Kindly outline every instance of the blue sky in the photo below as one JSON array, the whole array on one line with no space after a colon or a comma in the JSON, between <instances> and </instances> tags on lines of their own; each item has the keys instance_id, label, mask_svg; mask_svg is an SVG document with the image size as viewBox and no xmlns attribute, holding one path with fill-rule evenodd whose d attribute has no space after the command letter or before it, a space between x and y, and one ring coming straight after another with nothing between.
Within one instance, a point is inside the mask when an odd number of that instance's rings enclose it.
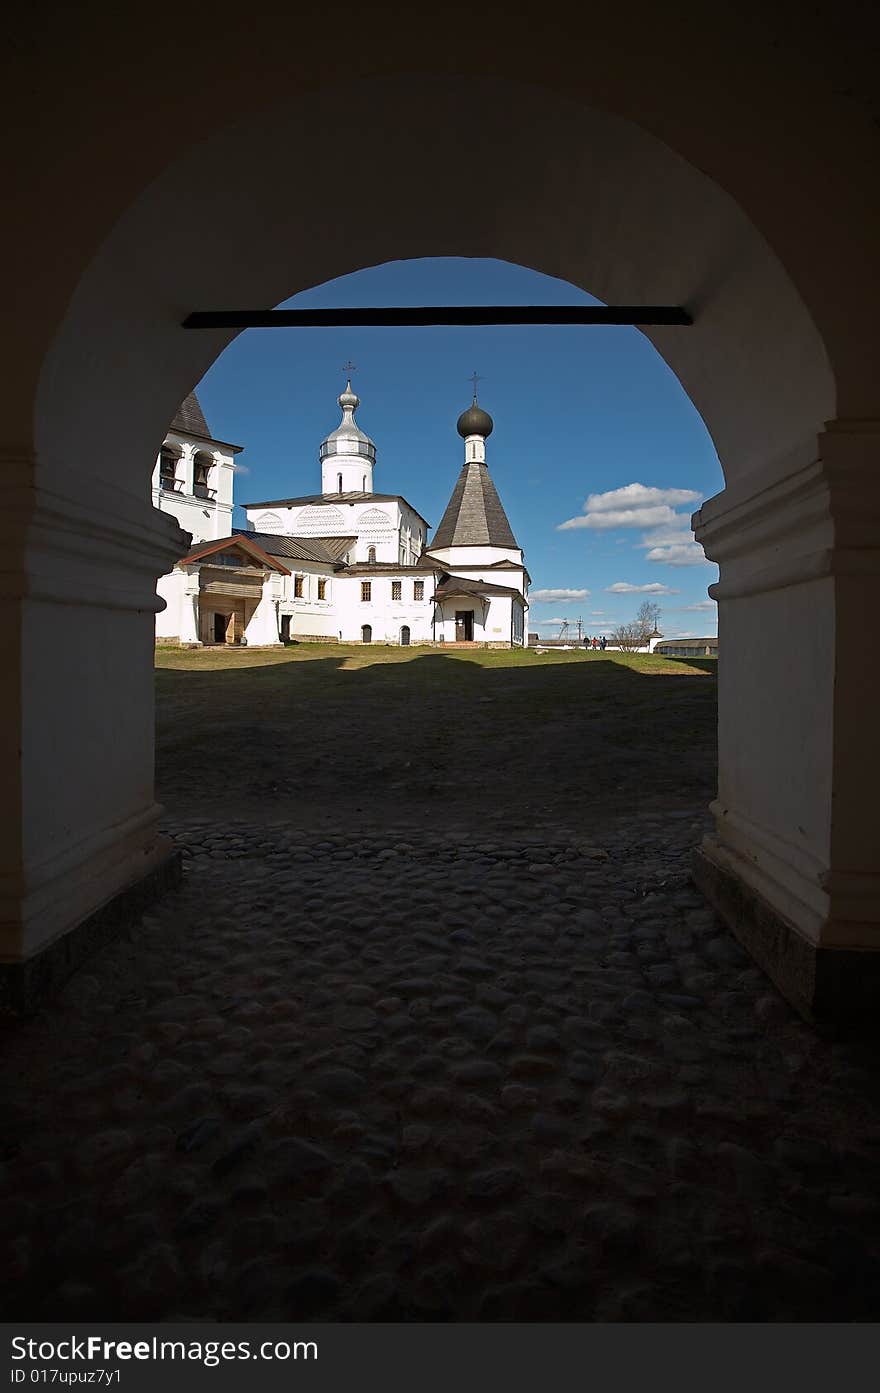
<instances>
[{"instance_id":1,"label":"blue sky","mask_svg":"<svg viewBox=\"0 0 880 1393\"><path fill-rule=\"evenodd\" d=\"M436 527L463 461L463 444L455 430L456 417L471 401L470 375L480 374L479 400L495 421L486 459L533 578L529 628L552 634L563 618L583 618L585 631L598 634L633 616L642 598L655 599L662 609L660 628L666 634L715 634L716 612L705 591L718 574L690 538L690 513L724 484L710 435L677 380L645 337L633 327L577 327L247 330L236 339L204 377L197 391L213 434L245 446L236 483L237 503L319 492L318 444L341 418L335 399L344 386L343 363L358 364L352 381L362 401L356 419L377 444L376 491L402 494ZM388 263L340 278L286 300L291 307L447 304L530 304L599 303L570 284L511 264L491 260L445 258ZM235 525L244 526L244 515L236 508Z\"/></svg>"}]
</instances>

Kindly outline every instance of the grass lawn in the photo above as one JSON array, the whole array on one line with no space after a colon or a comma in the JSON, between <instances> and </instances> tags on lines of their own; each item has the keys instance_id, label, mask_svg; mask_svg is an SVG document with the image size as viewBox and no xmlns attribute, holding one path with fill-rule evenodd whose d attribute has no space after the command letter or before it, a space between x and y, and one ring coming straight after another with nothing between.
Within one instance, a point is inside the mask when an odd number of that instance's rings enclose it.
<instances>
[{"instance_id":1,"label":"grass lawn","mask_svg":"<svg viewBox=\"0 0 880 1393\"><path fill-rule=\"evenodd\" d=\"M440 818L455 826L584 825L584 820L634 805L688 807L713 797L715 773L715 661L576 651L536 654L528 650L452 650L305 644L278 650L211 648L200 650L157 648L157 749L160 797L177 814L215 809L318 828L347 819L354 825Z\"/></svg>"}]
</instances>

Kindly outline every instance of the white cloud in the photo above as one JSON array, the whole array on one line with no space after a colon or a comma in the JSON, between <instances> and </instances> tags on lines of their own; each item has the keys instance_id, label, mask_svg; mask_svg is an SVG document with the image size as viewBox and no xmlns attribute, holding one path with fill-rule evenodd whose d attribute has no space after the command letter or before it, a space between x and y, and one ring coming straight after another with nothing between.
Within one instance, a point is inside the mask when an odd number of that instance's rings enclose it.
<instances>
[{"instance_id":1,"label":"white cloud","mask_svg":"<svg viewBox=\"0 0 880 1393\"><path fill-rule=\"evenodd\" d=\"M606 612L602 611L591 611L591 617L604 617Z\"/></svg>"},{"instance_id":2,"label":"white cloud","mask_svg":"<svg viewBox=\"0 0 880 1393\"><path fill-rule=\"evenodd\" d=\"M702 546L697 541L692 540L668 545L652 547L647 553L646 560L653 563L678 567L683 567L695 565L712 564L705 556Z\"/></svg>"},{"instance_id":3,"label":"white cloud","mask_svg":"<svg viewBox=\"0 0 880 1393\"><path fill-rule=\"evenodd\" d=\"M547 588L532 590L529 595L530 602L545 603L560 603L585 599L591 592L586 589Z\"/></svg>"},{"instance_id":4,"label":"white cloud","mask_svg":"<svg viewBox=\"0 0 880 1393\"><path fill-rule=\"evenodd\" d=\"M698 500L702 495L692 490L671 488L660 488L634 483L604 493L589 495L586 507L589 511L614 511L620 508L634 508L648 506L668 505L677 506Z\"/></svg>"},{"instance_id":5,"label":"white cloud","mask_svg":"<svg viewBox=\"0 0 880 1393\"><path fill-rule=\"evenodd\" d=\"M656 527L644 535L641 541L635 545L641 548L646 548L661 545L670 545L692 540L693 536L687 515L681 514L674 514L670 524Z\"/></svg>"},{"instance_id":6,"label":"white cloud","mask_svg":"<svg viewBox=\"0 0 880 1393\"><path fill-rule=\"evenodd\" d=\"M707 599L692 604L681 607L678 612L703 611L713 611L716 607L716 602L711 599Z\"/></svg>"},{"instance_id":7,"label":"white cloud","mask_svg":"<svg viewBox=\"0 0 880 1393\"><path fill-rule=\"evenodd\" d=\"M675 513L671 507L663 505L634 508L623 508L590 512L569 519L558 525L557 530L590 529L608 530L621 527L636 528L649 528L674 521Z\"/></svg>"},{"instance_id":8,"label":"white cloud","mask_svg":"<svg viewBox=\"0 0 880 1393\"><path fill-rule=\"evenodd\" d=\"M250 469L247 465L236 463L233 464L233 473L246 475L250 473Z\"/></svg>"},{"instance_id":9,"label":"white cloud","mask_svg":"<svg viewBox=\"0 0 880 1393\"><path fill-rule=\"evenodd\" d=\"M558 530L569 530L585 528L605 530L620 527L655 528L674 524L677 518L674 507L698 501L703 496L694 490L674 488L660 488L634 483L604 493L589 495L583 514L569 519L558 525Z\"/></svg>"},{"instance_id":10,"label":"white cloud","mask_svg":"<svg viewBox=\"0 0 880 1393\"><path fill-rule=\"evenodd\" d=\"M647 560L659 564L678 566L709 564L702 547L694 538L690 525L689 518L684 515L675 515L671 524L653 528L643 536L638 546L648 550Z\"/></svg>"},{"instance_id":11,"label":"white cloud","mask_svg":"<svg viewBox=\"0 0 880 1393\"><path fill-rule=\"evenodd\" d=\"M676 594L681 593L658 582L639 585L620 581L605 588L608 593L625 594L643 593L648 594Z\"/></svg>"}]
</instances>

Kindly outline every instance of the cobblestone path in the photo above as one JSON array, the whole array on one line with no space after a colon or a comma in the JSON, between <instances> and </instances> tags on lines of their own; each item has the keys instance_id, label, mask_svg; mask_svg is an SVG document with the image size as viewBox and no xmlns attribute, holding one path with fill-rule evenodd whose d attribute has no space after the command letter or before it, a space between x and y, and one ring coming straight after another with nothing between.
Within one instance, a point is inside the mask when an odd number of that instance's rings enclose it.
<instances>
[{"instance_id":1,"label":"cobblestone path","mask_svg":"<svg viewBox=\"0 0 880 1393\"><path fill-rule=\"evenodd\" d=\"M689 885L686 856L703 831L702 812L611 821L593 845L572 836L475 842L450 830L308 840L284 827L182 822L171 829L187 852L184 886L73 977L53 1011L3 1030L2 1051L14 1082L2 1123L6 1200L0 1209L0 1247L7 1318L437 1320L847 1320L876 1318L880 1304L880 1078L871 1049L823 1036L798 1021Z\"/></svg>"}]
</instances>

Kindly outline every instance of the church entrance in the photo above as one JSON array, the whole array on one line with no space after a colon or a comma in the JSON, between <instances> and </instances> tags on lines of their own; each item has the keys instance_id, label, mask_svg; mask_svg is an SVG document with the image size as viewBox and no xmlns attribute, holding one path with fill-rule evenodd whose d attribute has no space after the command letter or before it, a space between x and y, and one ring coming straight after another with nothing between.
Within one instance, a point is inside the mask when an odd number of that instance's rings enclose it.
<instances>
[{"instance_id":1,"label":"church entrance","mask_svg":"<svg viewBox=\"0 0 880 1393\"><path fill-rule=\"evenodd\" d=\"M372 627L368 624L361 627L361 639L363 643L370 643L372 640Z\"/></svg>"},{"instance_id":2,"label":"church entrance","mask_svg":"<svg viewBox=\"0 0 880 1393\"><path fill-rule=\"evenodd\" d=\"M281 618L280 635L281 641L287 644L290 640L291 615L284 615Z\"/></svg>"},{"instance_id":3,"label":"church entrance","mask_svg":"<svg viewBox=\"0 0 880 1393\"><path fill-rule=\"evenodd\" d=\"M402 646L410 646L410 627L405 625L401 627L400 638L400 642Z\"/></svg>"},{"instance_id":4,"label":"church entrance","mask_svg":"<svg viewBox=\"0 0 880 1393\"><path fill-rule=\"evenodd\" d=\"M472 610L470 611L456 611L455 618L455 638L456 642L469 642L473 641L474 635L474 615Z\"/></svg>"},{"instance_id":5,"label":"church entrance","mask_svg":"<svg viewBox=\"0 0 880 1393\"><path fill-rule=\"evenodd\" d=\"M225 643L227 640L227 632L233 616L215 612L213 619L213 637L215 643Z\"/></svg>"}]
</instances>

